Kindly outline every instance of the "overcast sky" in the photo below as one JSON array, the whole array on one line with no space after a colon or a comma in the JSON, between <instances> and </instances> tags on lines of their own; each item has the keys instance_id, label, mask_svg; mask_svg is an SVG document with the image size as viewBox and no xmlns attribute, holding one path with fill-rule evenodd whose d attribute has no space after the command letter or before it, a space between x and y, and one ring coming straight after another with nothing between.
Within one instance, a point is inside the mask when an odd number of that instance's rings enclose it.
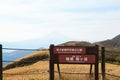
<instances>
[{"instance_id":1,"label":"overcast sky","mask_svg":"<svg viewBox=\"0 0 120 80\"><path fill-rule=\"evenodd\" d=\"M99 41L108 39L112 38L117 35L120 34L120 0L0 0L0 41L5 41L10 42L30 39L35 38L40 38L51 33L57 32L69 37L74 38L79 40L92 41Z\"/></svg>"}]
</instances>

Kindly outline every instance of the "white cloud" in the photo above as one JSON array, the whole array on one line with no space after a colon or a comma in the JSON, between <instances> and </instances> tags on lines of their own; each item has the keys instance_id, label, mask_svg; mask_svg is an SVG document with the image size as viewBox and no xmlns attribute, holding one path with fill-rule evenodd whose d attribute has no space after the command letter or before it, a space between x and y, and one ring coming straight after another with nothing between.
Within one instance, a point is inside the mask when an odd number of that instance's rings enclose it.
<instances>
[{"instance_id":1,"label":"white cloud","mask_svg":"<svg viewBox=\"0 0 120 80\"><path fill-rule=\"evenodd\" d=\"M6 23L8 24L4 24L7 22L1 22L3 23L0 23L1 24L0 29L0 41L17 41L29 39L43 37L41 36L46 35L50 32L48 31L52 31L52 29L42 28L42 27L38 25L34 26L36 25L25 24L13 23L8 22Z\"/></svg>"},{"instance_id":2,"label":"white cloud","mask_svg":"<svg viewBox=\"0 0 120 80\"><path fill-rule=\"evenodd\" d=\"M13 41L17 40L24 39L34 38L39 36L40 37L49 33L53 31L58 31L72 37L81 39L81 38L81 36L84 36L82 39L90 39L92 36L92 39L104 38L108 36L108 35L105 34L110 34L115 35L113 34L118 34L119 30L120 30L119 25L120 27L120 8L119 3L120 5L120 0L74 0L49 0L0 0L0 18L0 28L0 37L2 37L1 41L2 40L9 40ZM109 31L106 31L106 29L109 29ZM108 9L111 8L113 9ZM103 35L105 36L100 36ZM96 37L98 38L93 38Z\"/></svg>"}]
</instances>

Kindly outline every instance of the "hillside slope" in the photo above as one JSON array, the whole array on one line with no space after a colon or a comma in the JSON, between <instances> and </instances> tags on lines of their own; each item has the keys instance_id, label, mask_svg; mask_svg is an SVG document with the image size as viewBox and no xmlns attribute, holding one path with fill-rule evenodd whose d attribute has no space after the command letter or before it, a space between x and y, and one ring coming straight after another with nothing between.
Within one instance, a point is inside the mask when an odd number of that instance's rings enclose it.
<instances>
[{"instance_id":1,"label":"hillside slope","mask_svg":"<svg viewBox=\"0 0 120 80\"><path fill-rule=\"evenodd\" d=\"M44 59L48 59L49 57L49 51L47 49L45 50L38 51L32 54L26 56L15 61L16 62L11 62L4 66L3 69L4 70L5 70L17 67L25 66L30 65Z\"/></svg>"},{"instance_id":2,"label":"hillside slope","mask_svg":"<svg viewBox=\"0 0 120 80\"><path fill-rule=\"evenodd\" d=\"M114 47L119 46L120 48L120 34L115 37L111 39L103 41L97 42L97 43L109 46L113 46Z\"/></svg>"}]
</instances>

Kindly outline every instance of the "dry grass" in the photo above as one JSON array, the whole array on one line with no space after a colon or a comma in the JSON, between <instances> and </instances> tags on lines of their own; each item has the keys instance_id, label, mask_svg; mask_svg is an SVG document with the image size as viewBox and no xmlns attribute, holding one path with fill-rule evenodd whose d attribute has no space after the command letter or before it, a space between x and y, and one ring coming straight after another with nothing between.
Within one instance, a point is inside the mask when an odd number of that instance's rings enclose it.
<instances>
[{"instance_id":1,"label":"dry grass","mask_svg":"<svg viewBox=\"0 0 120 80\"><path fill-rule=\"evenodd\" d=\"M8 75L6 74L7 75L4 74L4 80L14 80L12 79L17 80L49 80L49 73L47 72L49 69L49 62L47 61L40 61L32 65L21 67L11 69L7 70L4 71L4 73L9 73L18 74L18 75ZM81 65L77 64L73 65L67 64L61 64L60 66L61 72L76 72L85 73L89 73L90 68L89 65ZM62 74L62 80L89 80L88 77L89 79L89 75L73 74ZM107 62L106 67L106 72L112 74L119 75L120 77L120 65L117 65L109 64ZM108 76L106 77L109 77L105 80L118 80L120 79L116 79L112 77L112 78ZM55 80L59 80L59 78L58 73L55 73ZM44 72L45 70L45 73L41 74L34 74L35 73L39 73ZM55 71L57 71L57 67L55 64ZM93 70L92 72L94 72L94 67ZM20 74L22 74L24 75L19 75ZM93 80L95 79L90 79ZM33 74L31 74L32 72Z\"/></svg>"},{"instance_id":2,"label":"dry grass","mask_svg":"<svg viewBox=\"0 0 120 80\"><path fill-rule=\"evenodd\" d=\"M48 61L40 61L42 62L38 62L32 65L28 66L20 67L7 70L6 70L2 73L11 73L9 74L5 74L4 76L4 80L14 80L12 79L17 80L32 80L36 79L37 80L38 77L38 79L41 78L48 78L48 73L42 74L34 74L36 73L40 73L45 71L48 70ZM18 75L13 75L16 74Z\"/></svg>"},{"instance_id":3,"label":"dry grass","mask_svg":"<svg viewBox=\"0 0 120 80\"><path fill-rule=\"evenodd\" d=\"M120 76L120 65L115 65L107 63L106 64L106 72L111 74Z\"/></svg>"}]
</instances>

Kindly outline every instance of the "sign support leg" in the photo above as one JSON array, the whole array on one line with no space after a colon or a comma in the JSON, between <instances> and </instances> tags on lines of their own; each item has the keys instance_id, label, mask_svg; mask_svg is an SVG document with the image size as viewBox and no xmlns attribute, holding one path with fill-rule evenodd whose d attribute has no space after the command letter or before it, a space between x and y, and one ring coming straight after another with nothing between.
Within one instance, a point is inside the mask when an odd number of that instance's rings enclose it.
<instances>
[{"instance_id":1,"label":"sign support leg","mask_svg":"<svg viewBox=\"0 0 120 80\"><path fill-rule=\"evenodd\" d=\"M94 65L90 64L90 71L89 78L91 78L92 72L92 66Z\"/></svg>"},{"instance_id":2,"label":"sign support leg","mask_svg":"<svg viewBox=\"0 0 120 80\"><path fill-rule=\"evenodd\" d=\"M57 64L59 76L59 80L61 80L62 79L60 71L60 67L58 62Z\"/></svg>"}]
</instances>

